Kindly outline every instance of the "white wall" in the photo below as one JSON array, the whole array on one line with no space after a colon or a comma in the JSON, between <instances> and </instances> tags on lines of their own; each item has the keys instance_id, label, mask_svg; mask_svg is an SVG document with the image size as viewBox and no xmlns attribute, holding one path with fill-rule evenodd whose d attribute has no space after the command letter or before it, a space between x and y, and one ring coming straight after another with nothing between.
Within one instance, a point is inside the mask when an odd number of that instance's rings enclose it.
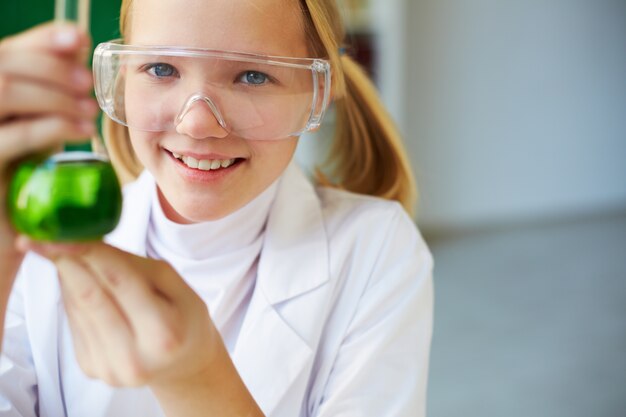
<instances>
[{"instance_id":1,"label":"white wall","mask_svg":"<svg viewBox=\"0 0 626 417\"><path fill-rule=\"evenodd\" d=\"M422 196L419 224L428 229L462 227L580 213L626 206L626 0L408 0L406 50L409 62L406 74L406 121L403 125L412 159L417 170Z\"/></svg>"}]
</instances>

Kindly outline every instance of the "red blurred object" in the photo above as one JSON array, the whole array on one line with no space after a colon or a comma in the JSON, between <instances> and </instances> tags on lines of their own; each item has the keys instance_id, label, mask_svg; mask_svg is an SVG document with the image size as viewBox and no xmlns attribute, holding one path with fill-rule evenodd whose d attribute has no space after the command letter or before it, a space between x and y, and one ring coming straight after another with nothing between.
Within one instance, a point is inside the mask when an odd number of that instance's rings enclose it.
<instances>
[{"instance_id":1,"label":"red blurred object","mask_svg":"<svg viewBox=\"0 0 626 417\"><path fill-rule=\"evenodd\" d=\"M348 38L349 44L346 49L346 53L355 59L360 64L364 67L369 76L375 80L376 78L375 70L377 62L376 63L377 56L374 43L374 36L372 33L362 32L357 33L351 33Z\"/></svg>"}]
</instances>

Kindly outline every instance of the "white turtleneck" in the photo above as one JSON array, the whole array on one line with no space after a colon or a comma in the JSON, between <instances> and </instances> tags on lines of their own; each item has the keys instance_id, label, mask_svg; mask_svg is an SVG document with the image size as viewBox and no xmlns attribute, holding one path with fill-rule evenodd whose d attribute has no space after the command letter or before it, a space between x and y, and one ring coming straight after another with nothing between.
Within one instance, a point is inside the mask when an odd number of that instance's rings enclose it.
<instances>
[{"instance_id":1,"label":"white turtleneck","mask_svg":"<svg viewBox=\"0 0 626 417\"><path fill-rule=\"evenodd\" d=\"M277 180L271 186L244 207L219 220L192 224L182 224L174 223L165 216L160 203L156 186L152 195L151 214L146 243L147 255L152 258L165 260L170 263L207 305L212 319L220 333L229 352L233 351L242 322L255 286L258 262L263 242L267 218L278 187Z\"/></svg>"}]
</instances>

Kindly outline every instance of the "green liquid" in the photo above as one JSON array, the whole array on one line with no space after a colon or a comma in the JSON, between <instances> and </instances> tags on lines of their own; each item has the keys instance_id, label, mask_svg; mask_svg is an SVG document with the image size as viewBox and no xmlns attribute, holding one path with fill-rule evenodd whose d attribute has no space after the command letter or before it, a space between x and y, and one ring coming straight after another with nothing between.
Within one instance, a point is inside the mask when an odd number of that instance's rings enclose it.
<instances>
[{"instance_id":1,"label":"green liquid","mask_svg":"<svg viewBox=\"0 0 626 417\"><path fill-rule=\"evenodd\" d=\"M44 161L33 159L21 163L14 174L9 189L8 203L10 219L17 230L36 240L49 241L84 241L100 239L115 228L121 215L122 197L118 179L110 163L98 159L84 160L57 160L49 159Z\"/></svg>"}]
</instances>

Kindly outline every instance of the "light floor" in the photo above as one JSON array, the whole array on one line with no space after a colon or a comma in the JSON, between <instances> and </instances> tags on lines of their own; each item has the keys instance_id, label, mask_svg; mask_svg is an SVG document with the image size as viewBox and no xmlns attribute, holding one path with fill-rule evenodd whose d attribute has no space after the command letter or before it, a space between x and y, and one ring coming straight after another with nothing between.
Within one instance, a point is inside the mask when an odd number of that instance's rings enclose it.
<instances>
[{"instance_id":1,"label":"light floor","mask_svg":"<svg viewBox=\"0 0 626 417\"><path fill-rule=\"evenodd\" d=\"M428 417L626 417L626 212L571 223L551 224L472 234L429 241L435 257L435 327L431 356Z\"/></svg>"}]
</instances>

